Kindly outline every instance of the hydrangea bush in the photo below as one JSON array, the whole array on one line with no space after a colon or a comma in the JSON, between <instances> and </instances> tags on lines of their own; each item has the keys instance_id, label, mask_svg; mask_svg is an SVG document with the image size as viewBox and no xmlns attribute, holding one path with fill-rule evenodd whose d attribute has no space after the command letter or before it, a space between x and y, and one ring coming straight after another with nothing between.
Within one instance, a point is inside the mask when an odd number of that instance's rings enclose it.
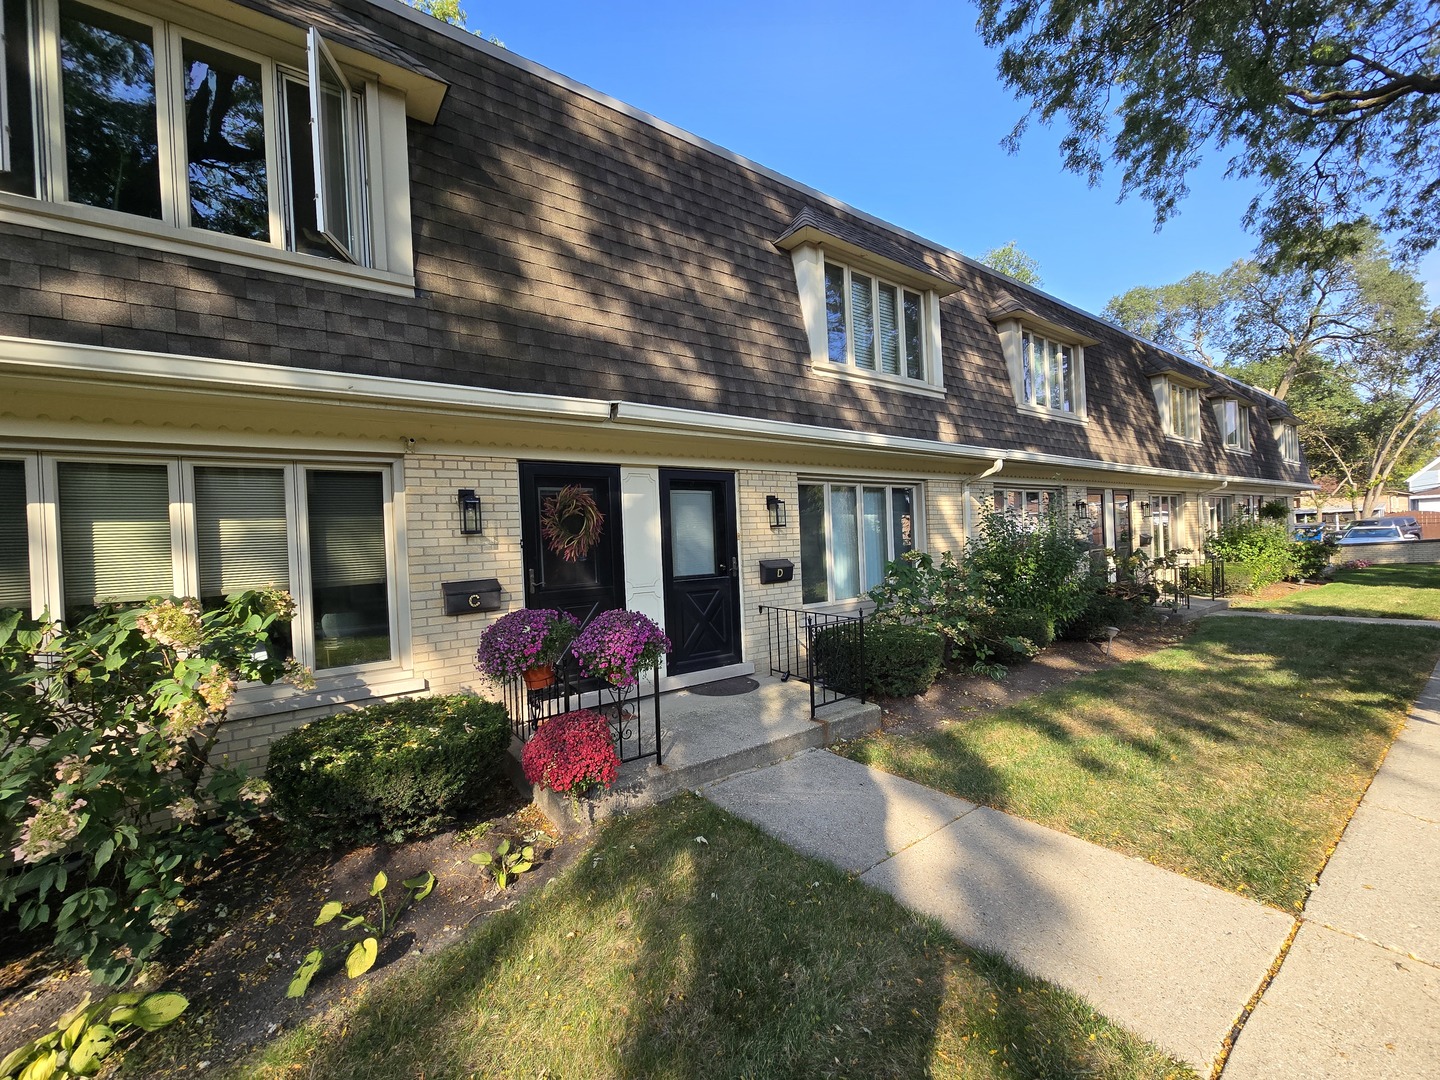
<instances>
[{"instance_id":1,"label":"hydrangea bush","mask_svg":"<svg viewBox=\"0 0 1440 1080\"><path fill-rule=\"evenodd\" d=\"M0 611L0 908L17 911L21 928L51 926L58 949L83 960L100 983L120 984L159 947L182 902L187 876L223 850L230 838L244 840L251 835L247 821L268 798L268 784L210 759L239 682L308 681L308 674L292 663L269 657L265 643L273 625L292 619L295 608L289 594L269 589L236 594L215 610L204 611L196 599L153 599L139 608L104 607L69 627L27 617L17 610Z\"/></svg>"},{"instance_id":2,"label":"hydrangea bush","mask_svg":"<svg viewBox=\"0 0 1440 1080\"><path fill-rule=\"evenodd\" d=\"M609 788L617 778L620 762L614 747L609 724L603 716L591 710L579 710L559 715L542 722L525 746L522 756L522 768L527 781L575 798L597 784Z\"/></svg>"},{"instance_id":3,"label":"hydrangea bush","mask_svg":"<svg viewBox=\"0 0 1440 1080\"><path fill-rule=\"evenodd\" d=\"M671 642L659 626L643 614L623 609L614 609L595 616L574 641L571 650L582 674L607 681L617 687L627 687L636 684L640 672L657 667L662 659L671 649Z\"/></svg>"},{"instance_id":4,"label":"hydrangea bush","mask_svg":"<svg viewBox=\"0 0 1440 1080\"><path fill-rule=\"evenodd\" d=\"M475 666L490 682L501 683L517 677L528 669L556 662L580 631L579 621L571 614L559 610L521 608L500 618L482 632Z\"/></svg>"}]
</instances>

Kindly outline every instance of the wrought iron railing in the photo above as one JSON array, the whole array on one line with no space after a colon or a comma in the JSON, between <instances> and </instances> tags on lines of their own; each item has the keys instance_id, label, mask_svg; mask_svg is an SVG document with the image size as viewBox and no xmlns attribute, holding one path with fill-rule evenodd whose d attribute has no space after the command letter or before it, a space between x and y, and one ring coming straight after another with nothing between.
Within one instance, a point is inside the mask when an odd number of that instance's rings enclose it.
<instances>
[{"instance_id":1,"label":"wrought iron railing","mask_svg":"<svg viewBox=\"0 0 1440 1080\"><path fill-rule=\"evenodd\" d=\"M766 622L770 674L780 676L783 682L793 677L809 684L812 719L821 707L850 698L865 699L864 614L837 614L761 605L758 610Z\"/></svg>"},{"instance_id":2,"label":"wrought iron railing","mask_svg":"<svg viewBox=\"0 0 1440 1080\"><path fill-rule=\"evenodd\" d=\"M529 739L540 723L552 717L583 708L590 709L605 717L610 726L617 754L622 763L654 757L657 764L663 763L660 696L657 677L643 678L630 687L620 688L581 675L572 656L567 653L554 667L554 683L531 690L522 678L507 682L503 688L504 702L515 736L523 742ZM653 723L647 722L647 711Z\"/></svg>"}]
</instances>

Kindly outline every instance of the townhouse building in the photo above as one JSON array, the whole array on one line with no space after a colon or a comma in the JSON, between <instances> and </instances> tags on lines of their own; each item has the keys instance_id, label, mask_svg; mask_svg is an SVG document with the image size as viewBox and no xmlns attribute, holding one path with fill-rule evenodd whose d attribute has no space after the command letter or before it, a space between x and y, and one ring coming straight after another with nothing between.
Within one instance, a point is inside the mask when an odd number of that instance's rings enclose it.
<instances>
[{"instance_id":1,"label":"townhouse building","mask_svg":"<svg viewBox=\"0 0 1440 1080\"><path fill-rule=\"evenodd\" d=\"M300 613L279 647L315 669L316 689L246 687L231 754L258 759L274 734L315 715L382 697L482 687L472 663L480 630L517 606L642 610L675 640L662 689L745 673L766 662L760 607L852 606L905 550L958 551L982 514L1000 505L1035 513L1056 502L1091 515L1096 546L1158 553L1197 546L1221 519L1310 486L1291 413L1270 395L1177 357L1059 300L391 0L0 0L4 37L0 96L0 604L74 617L99 602L175 592L212 602L238 588L277 584L295 593ZM544 530L547 508L565 490L591 498L602 525L581 556L568 559Z\"/></svg>"}]
</instances>

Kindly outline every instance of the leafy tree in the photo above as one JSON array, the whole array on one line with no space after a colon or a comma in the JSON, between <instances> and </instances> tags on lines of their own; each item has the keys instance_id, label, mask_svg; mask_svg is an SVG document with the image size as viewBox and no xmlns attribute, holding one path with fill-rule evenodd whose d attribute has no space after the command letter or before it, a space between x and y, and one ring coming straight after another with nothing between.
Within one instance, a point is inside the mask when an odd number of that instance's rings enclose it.
<instances>
[{"instance_id":1,"label":"leafy tree","mask_svg":"<svg viewBox=\"0 0 1440 1080\"><path fill-rule=\"evenodd\" d=\"M1002 246L991 249L980 256L978 261L1024 284L1039 288L1043 284L1039 271L1038 261L1018 247L1017 242L1012 239Z\"/></svg>"},{"instance_id":2,"label":"leafy tree","mask_svg":"<svg viewBox=\"0 0 1440 1080\"><path fill-rule=\"evenodd\" d=\"M467 29L468 13L461 8L458 0L405 0L415 9L440 20L463 29ZM498 37L485 35L482 30L474 30L474 34L485 39L491 44L503 48L504 44Z\"/></svg>"},{"instance_id":3,"label":"leafy tree","mask_svg":"<svg viewBox=\"0 0 1440 1080\"><path fill-rule=\"evenodd\" d=\"M1323 486L1370 513L1392 480L1432 450L1440 424L1440 315L1427 308L1423 287L1411 266L1395 262L1373 233L1367 233L1360 252L1328 266L1280 270L1249 260L1237 262L1220 275L1195 274L1174 285L1135 289L1112 299L1105 312L1121 325L1187 356L1209 363L1285 399L1300 420L1301 440L1314 473Z\"/></svg>"},{"instance_id":4,"label":"leafy tree","mask_svg":"<svg viewBox=\"0 0 1440 1080\"><path fill-rule=\"evenodd\" d=\"M979 30L987 45L1000 48L999 74L1031 110L1006 140L1016 147L1031 116L1068 125L1060 147L1065 166L1098 183L1108 156L1122 169L1122 194L1137 192L1154 204L1157 226L1172 216L1188 191L1187 177L1209 151L1228 153L1228 175L1256 179L1262 187L1246 213L1246 226L1258 228L1262 250L1286 265L1323 265L1362 249L1367 219L1397 237L1406 257L1431 249L1440 238L1440 79L1436 63L1440 8L1426 0L1328 0L1210 0L1177 4L1168 0L980 0Z\"/></svg>"}]
</instances>

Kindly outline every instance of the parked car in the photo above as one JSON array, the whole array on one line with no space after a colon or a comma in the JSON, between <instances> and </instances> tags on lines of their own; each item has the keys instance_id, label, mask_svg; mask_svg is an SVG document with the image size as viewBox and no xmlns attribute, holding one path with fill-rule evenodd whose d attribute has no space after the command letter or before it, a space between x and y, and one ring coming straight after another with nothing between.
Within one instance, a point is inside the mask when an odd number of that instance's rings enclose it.
<instances>
[{"instance_id":1,"label":"parked car","mask_svg":"<svg viewBox=\"0 0 1440 1080\"><path fill-rule=\"evenodd\" d=\"M1421 539L1423 535L1423 528L1413 515L1391 515L1355 522L1354 525L1373 526L1395 526L1408 536L1414 539Z\"/></svg>"},{"instance_id":2,"label":"parked car","mask_svg":"<svg viewBox=\"0 0 1440 1080\"><path fill-rule=\"evenodd\" d=\"M1294 541L1311 542L1322 542L1325 538L1325 526L1321 524L1299 524L1294 527L1293 536Z\"/></svg>"},{"instance_id":3,"label":"parked car","mask_svg":"<svg viewBox=\"0 0 1440 1080\"><path fill-rule=\"evenodd\" d=\"M1349 527L1339 538L1338 544L1343 546L1410 541L1418 540L1417 536L1407 535L1397 525L1376 525L1358 523Z\"/></svg>"}]
</instances>

